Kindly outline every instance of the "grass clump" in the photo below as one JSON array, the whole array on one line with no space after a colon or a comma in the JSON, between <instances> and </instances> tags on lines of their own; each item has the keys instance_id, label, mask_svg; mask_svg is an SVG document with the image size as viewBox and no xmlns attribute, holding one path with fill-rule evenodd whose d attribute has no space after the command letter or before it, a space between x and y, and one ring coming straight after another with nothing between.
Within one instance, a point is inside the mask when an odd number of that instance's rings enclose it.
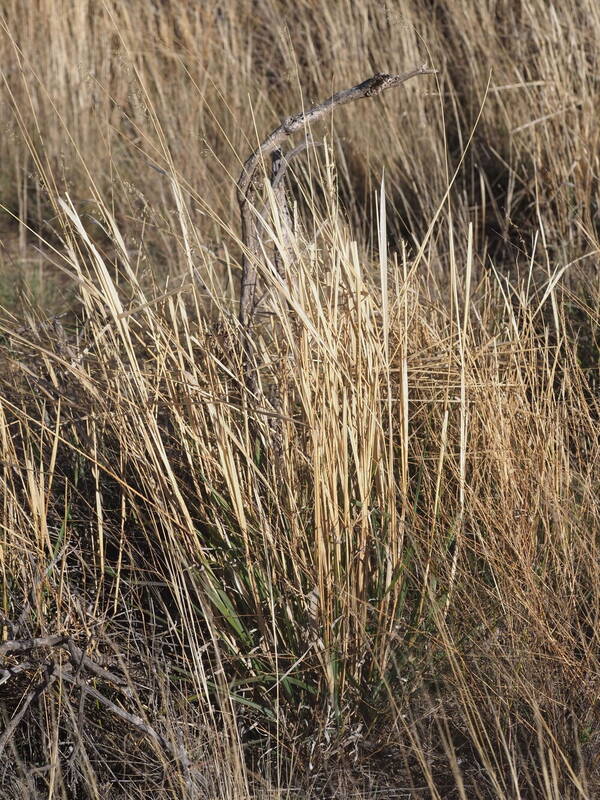
<instances>
[{"instance_id":1,"label":"grass clump","mask_svg":"<svg viewBox=\"0 0 600 800\"><path fill-rule=\"evenodd\" d=\"M3 99L14 133L0 142L5 238L22 259L32 252L44 267L44 302L17 303L7 289L1 324L0 460L2 599L0 767L4 792L15 797L277 797L592 798L598 791L599 560L598 303L595 130L592 121L597 79L588 39L600 24L593 5L580 0L576 14L546 14L536 0L492 13L469 1L433 9L416 2L364 12L339 2L317 11L310 4L189 4L83 6L57 0L13 8L2 23ZM410 64L424 61L425 40L440 78L338 113L290 169L296 223L293 241L284 245L274 197L267 193L261 274L267 296L253 329L256 384L248 386L237 306L242 253L234 185L243 159L302 99L309 104L372 73L392 44ZM286 254L290 285L283 285L273 264L273 247Z\"/></svg>"}]
</instances>

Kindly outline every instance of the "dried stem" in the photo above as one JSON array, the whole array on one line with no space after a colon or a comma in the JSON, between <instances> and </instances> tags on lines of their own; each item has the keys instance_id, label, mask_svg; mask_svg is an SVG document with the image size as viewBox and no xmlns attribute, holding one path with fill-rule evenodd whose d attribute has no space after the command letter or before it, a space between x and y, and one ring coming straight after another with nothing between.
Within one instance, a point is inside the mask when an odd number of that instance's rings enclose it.
<instances>
[{"instance_id":1,"label":"dried stem","mask_svg":"<svg viewBox=\"0 0 600 800\"><path fill-rule=\"evenodd\" d=\"M398 86L415 76L435 74L435 70L424 65L399 75L380 73L351 88L336 93L321 103L304 112L286 118L247 159L237 184L242 226L242 240L244 245L239 313L239 318L245 333L247 356L251 343L250 329L256 307L257 263L259 256L259 235L255 213L256 181L259 166L269 157L276 153L286 138L304 129L309 125L321 119L337 107L359 99L379 95L384 91ZM286 210L282 208L282 218L286 219ZM277 173L275 169L271 178L275 180Z\"/></svg>"},{"instance_id":2,"label":"dried stem","mask_svg":"<svg viewBox=\"0 0 600 800\"><path fill-rule=\"evenodd\" d=\"M87 677L80 674L85 669L97 678L117 686L122 695L128 698L132 698L132 691L127 685L127 680L98 664L76 645L71 636L57 635L41 637L7 640L0 645L0 657L28 653L45 648L53 649L58 648L68 653L70 663L61 665L51 657L44 664L44 677L26 696L21 702L20 708L9 722L5 730L0 736L0 755L23 718L32 702L43 693L59 678L63 681L75 685L80 688L84 696L89 696L103 705L116 716L135 727L158 744L171 756L180 762L186 774L191 775L198 781L201 777L184 748L175 745L140 717L127 711L106 697L88 683ZM24 670L36 670L41 665L28 661L16 665L6 664L0 670L0 683L5 683Z\"/></svg>"}]
</instances>

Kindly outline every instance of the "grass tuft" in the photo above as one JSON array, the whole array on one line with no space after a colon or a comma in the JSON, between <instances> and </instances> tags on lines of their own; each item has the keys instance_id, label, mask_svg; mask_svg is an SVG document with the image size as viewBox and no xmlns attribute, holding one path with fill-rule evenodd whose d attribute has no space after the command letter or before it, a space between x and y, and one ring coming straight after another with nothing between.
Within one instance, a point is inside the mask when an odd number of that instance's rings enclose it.
<instances>
[{"instance_id":1,"label":"grass tuft","mask_svg":"<svg viewBox=\"0 0 600 800\"><path fill-rule=\"evenodd\" d=\"M590 0L550 13L540 0L514 4L390 4L229 3L76 3L66 0L9 3L0 20L0 102L8 127L0 142L0 301L0 776L5 796L70 798L357 797L593 799L600 790L600 578L597 128L599 11ZM252 331L257 380L250 387L237 308L242 255L235 185L243 160L284 117L382 69L395 72L428 60L438 78L338 111L287 171L296 227L290 244L272 193L266 190L260 271L266 294ZM288 285L277 274L275 252L288 261Z\"/></svg>"}]
</instances>

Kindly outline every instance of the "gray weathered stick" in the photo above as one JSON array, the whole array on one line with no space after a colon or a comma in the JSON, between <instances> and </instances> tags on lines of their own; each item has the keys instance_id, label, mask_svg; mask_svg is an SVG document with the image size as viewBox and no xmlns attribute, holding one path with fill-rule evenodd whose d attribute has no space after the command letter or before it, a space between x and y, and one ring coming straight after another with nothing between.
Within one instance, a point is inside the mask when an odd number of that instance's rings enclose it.
<instances>
[{"instance_id":1,"label":"gray weathered stick","mask_svg":"<svg viewBox=\"0 0 600 800\"><path fill-rule=\"evenodd\" d=\"M45 675L41 682L36 685L21 701L19 708L7 725L5 729L0 736L0 757L4 751L8 742L24 716L32 702L51 686L58 676L54 668L54 663L45 664Z\"/></svg>"},{"instance_id":2,"label":"gray weathered stick","mask_svg":"<svg viewBox=\"0 0 600 800\"><path fill-rule=\"evenodd\" d=\"M286 138L304 129L308 125L321 119L337 107L362 98L376 96L386 90L399 86L411 78L421 75L435 74L435 70L424 65L399 75L379 73L352 88L341 91L333 95L322 103L313 107L308 110L286 118L247 159L242 170L237 187L242 226L242 240L244 245L239 312L239 318L245 334L247 351L251 341L249 330L256 306L255 299L257 279L257 262L260 250L259 234L255 215L256 183L259 166L280 147Z\"/></svg>"},{"instance_id":3,"label":"gray weathered stick","mask_svg":"<svg viewBox=\"0 0 600 800\"><path fill-rule=\"evenodd\" d=\"M32 702L50 687L58 679L77 686L82 690L82 700L87 695L103 705L119 718L131 724L147 736L155 741L169 754L180 762L188 778L198 781L203 780L200 772L194 765L185 748L176 746L167 738L140 717L125 710L105 696L87 682L86 676L81 674L85 669L100 679L118 686L121 694L129 698L133 698L133 693L127 684L127 680L98 664L86 654L85 650L78 647L70 636L62 635L51 635L42 637L7 640L0 645L0 657L22 653L28 653L43 648L55 648L67 650L70 663L62 665L52 659L44 664L45 673L43 680L32 689L21 702L20 706L0 736L0 754L1 756L10 738L22 720ZM14 665L7 664L0 669L0 683L5 683L12 677L27 669L36 670L40 665L29 661ZM18 627L12 624L13 629Z\"/></svg>"},{"instance_id":4,"label":"gray weathered stick","mask_svg":"<svg viewBox=\"0 0 600 800\"><path fill-rule=\"evenodd\" d=\"M292 248L290 238L293 224L286 193L285 185L283 181L287 165L286 161L280 148L276 148L271 155L272 160L271 175L271 183L273 190L275 202L279 210L279 214L282 231L282 240L281 244L283 254L275 247L274 259L277 272L284 281L286 280L285 264L290 260Z\"/></svg>"}]
</instances>

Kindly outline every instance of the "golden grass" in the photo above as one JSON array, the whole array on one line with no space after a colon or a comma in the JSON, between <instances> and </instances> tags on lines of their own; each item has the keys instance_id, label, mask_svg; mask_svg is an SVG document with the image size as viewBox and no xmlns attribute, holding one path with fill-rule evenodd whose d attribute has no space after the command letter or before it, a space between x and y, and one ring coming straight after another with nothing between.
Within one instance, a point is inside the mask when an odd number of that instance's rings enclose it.
<instances>
[{"instance_id":1,"label":"golden grass","mask_svg":"<svg viewBox=\"0 0 600 800\"><path fill-rule=\"evenodd\" d=\"M71 2L5 3L0 43L4 136L0 138L2 234L22 259L37 258L48 285L45 306L3 291L0 412L2 640L63 634L128 684L71 672L62 650L33 647L25 664L13 654L4 658L0 716L6 728L34 686L43 684L0 754L2 792L11 797L253 797L590 798L600 790L600 656L598 321L598 42L600 11L590 0L560 12L537 0L509 3L307 3ZM241 255L235 185L243 159L281 118L381 70L399 72L427 60L440 71L379 99L346 107L312 135L325 143L294 163L293 188L298 219L288 288L279 281L271 261L282 232L271 198L262 272L269 298L254 332L260 391L253 397L245 381L237 303ZM127 725L118 708L141 721Z\"/></svg>"}]
</instances>

